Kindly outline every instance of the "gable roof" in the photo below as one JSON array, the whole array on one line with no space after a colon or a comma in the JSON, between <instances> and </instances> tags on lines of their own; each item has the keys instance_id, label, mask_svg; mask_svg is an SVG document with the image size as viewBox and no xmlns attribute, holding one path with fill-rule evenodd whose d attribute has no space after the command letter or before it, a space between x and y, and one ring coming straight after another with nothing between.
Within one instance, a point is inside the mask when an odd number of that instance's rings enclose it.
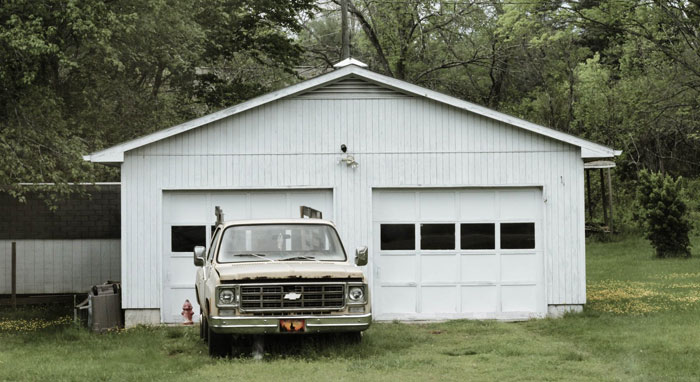
<instances>
[{"instance_id":1,"label":"gable roof","mask_svg":"<svg viewBox=\"0 0 700 382\"><path fill-rule=\"evenodd\" d=\"M125 152L153 143L242 112L283 98L293 96L334 82L349 77L358 78L408 94L425 98L461 109L511 125L525 130L580 147L582 158L611 158L622 153L608 147L568 134L530 122L469 102L364 69L353 62L333 71L288 87L257 97L247 101L195 119L92 153L83 157L84 160L98 163L115 164L123 162Z\"/></svg>"}]
</instances>

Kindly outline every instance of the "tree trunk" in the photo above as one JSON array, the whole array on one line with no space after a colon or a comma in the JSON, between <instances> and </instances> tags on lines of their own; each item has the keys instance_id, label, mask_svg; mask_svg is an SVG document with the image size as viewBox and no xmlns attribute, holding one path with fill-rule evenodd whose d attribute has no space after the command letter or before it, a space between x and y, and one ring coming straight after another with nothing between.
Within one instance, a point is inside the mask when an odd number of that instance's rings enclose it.
<instances>
[{"instance_id":1,"label":"tree trunk","mask_svg":"<svg viewBox=\"0 0 700 382\"><path fill-rule=\"evenodd\" d=\"M165 69L164 65L162 64L158 64L155 77L152 91L152 95L154 99L158 97L159 90L162 85L163 79L163 73Z\"/></svg>"},{"instance_id":2,"label":"tree trunk","mask_svg":"<svg viewBox=\"0 0 700 382\"><path fill-rule=\"evenodd\" d=\"M380 63L384 69L387 74L393 77L394 74L385 55L384 51L374 30L368 21L364 16L354 5L351 0L347 0L348 9L357 19L360 23L364 32L377 52Z\"/></svg>"}]
</instances>

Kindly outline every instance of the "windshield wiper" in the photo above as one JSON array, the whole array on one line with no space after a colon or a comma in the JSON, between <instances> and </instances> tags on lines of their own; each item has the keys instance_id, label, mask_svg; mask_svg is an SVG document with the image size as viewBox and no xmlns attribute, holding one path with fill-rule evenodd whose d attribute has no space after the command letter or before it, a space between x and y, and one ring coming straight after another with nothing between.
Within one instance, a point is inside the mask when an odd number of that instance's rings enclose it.
<instances>
[{"instance_id":1,"label":"windshield wiper","mask_svg":"<svg viewBox=\"0 0 700 382\"><path fill-rule=\"evenodd\" d=\"M316 261L314 256L295 256L293 257L285 258L278 261L285 261L304 260L312 260Z\"/></svg>"},{"instance_id":2,"label":"windshield wiper","mask_svg":"<svg viewBox=\"0 0 700 382\"><path fill-rule=\"evenodd\" d=\"M232 256L237 257L253 257L262 259L268 261L273 262L277 260L272 259L268 259L265 254L255 253L242 253L240 254L235 254Z\"/></svg>"}]
</instances>

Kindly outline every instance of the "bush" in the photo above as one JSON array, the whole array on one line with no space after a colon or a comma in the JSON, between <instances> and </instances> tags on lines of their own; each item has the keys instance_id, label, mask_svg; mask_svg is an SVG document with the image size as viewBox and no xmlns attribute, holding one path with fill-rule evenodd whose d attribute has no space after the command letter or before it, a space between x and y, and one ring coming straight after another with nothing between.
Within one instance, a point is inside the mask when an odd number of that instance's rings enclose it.
<instances>
[{"instance_id":1,"label":"bush","mask_svg":"<svg viewBox=\"0 0 700 382\"><path fill-rule=\"evenodd\" d=\"M680 177L675 180L670 176L659 173L652 173L643 169L639 174L639 181L637 189L637 199L640 210L640 215L646 234L646 238L650 240L651 244L656 250L656 256L661 258L670 257L690 257L690 251L689 232L692 227L688 215L688 208L682 198L683 194Z\"/></svg>"}]
</instances>

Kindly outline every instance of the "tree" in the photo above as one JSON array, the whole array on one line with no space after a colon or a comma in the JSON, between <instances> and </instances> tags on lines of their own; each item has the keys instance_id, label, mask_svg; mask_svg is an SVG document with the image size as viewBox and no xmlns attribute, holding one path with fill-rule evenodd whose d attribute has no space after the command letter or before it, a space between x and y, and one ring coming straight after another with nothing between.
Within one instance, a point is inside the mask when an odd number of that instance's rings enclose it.
<instances>
[{"instance_id":1,"label":"tree","mask_svg":"<svg viewBox=\"0 0 700 382\"><path fill-rule=\"evenodd\" d=\"M241 101L294 81L293 69L303 53L292 35L301 31L297 15L314 9L313 0L164 0L119 0L107 2L97 0L49 1L14 0L0 4L0 172L0 190L21 198L25 189L20 183L56 183L55 187L44 187L49 200L74 190L68 183L118 179L118 171L83 162L82 155L183 121Z\"/></svg>"},{"instance_id":2,"label":"tree","mask_svg":"<svg viewBox=\"0 0 700 382\"><path fill-rule=\"evenodd\" d=\"M484 15L484 10L472 4L440 1L423 1L415 0L384 2L360 0L352 1L348 0L348 9L354 21L355 29L351 55L362 59L375 69L393 77L420 83L429 82L430 75L436 72L478 63L485 59L477 50L467 36L472 33L466 29L475 24L477 18ZM327 33L323 33L322 28L328 30L327 26L317 20L307 25L308 35L302 36L311 44L319 43ZM333 20L340 9L336 7L323 9L322 17ZM319 56L328 57L327 53L317 49L312 52ZM327 38L322 46L328 47L327 51L336 51L336 47L329 47ZM339 5L339 0L334 0L335 5Z\"/></svg>"},{"instance_id":3,"label":"tree","mask_svg":"<svg viewBox=\"0 0 700 382\"><path fill-rule=\"evenodd\" d=\"M611 74L608 87L618 104L617 111L619 125L613 130L612 139L627 152L626 161L634 165L626 175L633 179L638 168L648 168L664 172L694 176L700 175L700 120L696 117L700 104L700 6L697 2L623 0L623 1L586 2L585 6L565 7L571 15L571 22L579 27L587 41L604 41L597 45L601 65Z\"/></svg>"},{"instance_id":4,"label":"tree","mask_svg":"<svg viewBox=\"0 0 700 382\"><path fill-rule=\"evenodd\" d=\"M681 178L674 179L667 175L642 170L639 174L639 183L637 191L637 196L643 222L646 232L646 236L656 250L656 256L660 258L673 257L690 257L690 244L688 234L691 228L686 205L682 198Z\"/></svg>"}]
</instances>

